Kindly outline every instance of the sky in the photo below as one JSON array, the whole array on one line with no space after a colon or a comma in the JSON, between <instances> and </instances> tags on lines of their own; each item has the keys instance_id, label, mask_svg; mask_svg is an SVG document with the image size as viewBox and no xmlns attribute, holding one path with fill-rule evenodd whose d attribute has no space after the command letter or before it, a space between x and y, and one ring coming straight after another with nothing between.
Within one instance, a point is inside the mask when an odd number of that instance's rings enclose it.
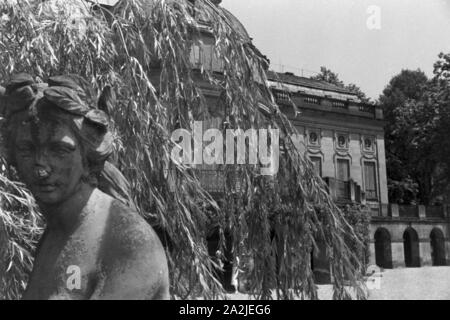
<instances>
[{"instance_id":1,"label":"sky","mask_svg":"<svg viewBox=\"0 0 450 320\"><path fill-rule=\"evenodd\" d=\"M269 58L275 71L293 72L298 75L310 76L319 71L322 65L339 74L341 81L358 85L370 98L377 99L392 77L404 69L421 69L430 77L433 72L433 64L437 61L439 52L450 53L450 0L222 0L222 6L229 10L243 23L257 48Z\"/></svg>"}]
</instances>

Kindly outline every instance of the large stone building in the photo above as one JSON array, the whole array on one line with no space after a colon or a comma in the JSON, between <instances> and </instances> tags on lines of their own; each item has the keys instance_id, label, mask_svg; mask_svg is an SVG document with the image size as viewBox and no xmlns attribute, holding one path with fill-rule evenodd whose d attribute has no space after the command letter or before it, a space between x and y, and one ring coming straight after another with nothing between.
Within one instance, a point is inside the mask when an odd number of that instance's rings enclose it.
<instances>
[{"instance_id":1,"label":"large stone building","mask_svg":"<svg viewBox=\"0 0 450 320\"><path fill-rule=\"evenodd\" d=\"M389 204L387 184L383 113L380 107L362 102L355 93L337 86L288 73L267 72L270 83L279 106L297 128L304 150L315 166L317 173L326 181L333 196L338 204L361 203L370 208L371 215L370 232L371 244L370 249L371 255L369 263L385 268L428 265L444 265L450 258L450 216L447 207L400 206L395 204ZM194 48L191 58L195 65L205 67L220 75L220 64L214 56L214 38L207 30L208 21L205 21L205 31L203 35L203 46ZM221 1L215 1L231 26L240 33L250 47L259 52L252 44L251 39L243 25L229 12L219 6ZM198 78L208 103L215 105L220 95L212 86ZM220 186L214 178L214 174L209 173L204 178L205 185L215 192ZM301 114L295 115L291 102L294 102Z\"/></svg>"},{"instance_id":2,"label":"large stone building","mask_svg":"<svg viewBox=\"0 0 450 320\"><path fill-rule=\"evenodd\" d=\"M395 204L389 204L388 198L384 139L384 126L382 110L378 106L364 103L352 92L330 84L301 77L289 73L281 74L272 72L268 75L277 100L281 108L289 117L300 133L305 151L315 165L317 173L327 182L337 203L363 203L371 209L370 235L371 239L370 254L370 263L384 268L401 267L416 267L424 265L446 265L450 256L450 246L449 237L450 233L449 212L446 206L433 207L417 206L402 206ZM300 111L298 117L294 113L290 105L292 100Z\"/></svg>"},{"instance_id":3,"label":"large stone building","mask_svg":"<svg viewBox=\"0 0 450 320\"><path fill-rule=\"evenodd\" d=\"M270 72L269 79L279 106L295 126L300 134L301 143L307 155L314 164L318 175L325 179L337 200L347 200L366 203L371 209L374 215L388 215L388 198L384 144L383 119L382 110L375 106L362 103L357 95L345 89L323 82L296 76L290 73L279 74ZM296 106L300 113L296 116L293 109L290 105L292 101Z\"/></svg>"},{"instance_id":4,"label":"large stone building","mask_svg":"<svg viewBox=\"0 0 450 320\"><path fill-rule=\"evenodd\" d=\"M291 73L283 73L267 72L271 87L281 110L288 116L299 132L304 151L314 164L317 172L328 184L330 192L339 204L358 203L368 206L371 212L370 235L370 263L384 268L447 264L450 258L450 211L447 207L401 206L389 203L388 197L385 154L383 113L378 106L364 103L351 91L323 82L297 76ZM210 29L209 17L200 13L197 18L200 25L202 42L193 46L191 57L198 85L202 90L212 113L220 121L220 110L215 108L220 98L220 92L201 76L200 69L207 69L214 72L217 77L221 76L222 67L214 52L215 39ZM252 43L252 39L240 21L228 11L220 6L221 0L212 1L229 25L239 33L247 46L262 58L265 58ZM217 182L217 174L212 170L205 170L201 181L211 193L220 193L223 184ZM300 112L297 116L293 110L292 101ZM189 0L194 4L199 0ZM268 69L270 62L266 59Z\"/></svg>"}]
</instances>

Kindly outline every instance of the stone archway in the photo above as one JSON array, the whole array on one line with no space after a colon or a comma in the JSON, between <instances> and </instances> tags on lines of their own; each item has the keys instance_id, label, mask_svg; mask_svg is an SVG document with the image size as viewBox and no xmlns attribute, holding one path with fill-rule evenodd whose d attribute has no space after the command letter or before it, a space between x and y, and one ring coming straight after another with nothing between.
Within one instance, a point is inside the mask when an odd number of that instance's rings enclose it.
<instances>
[{"instance_id":1,"label":"stone archway","mask_svg":"<svg viewBox=\"0 0 450 320\"><path fill-rule=\"evenodd\" d=\"M392 260L391 237L389 231L384 228L378 228L376 231L374 236L375 240L375 251L376 265L382 268L389 269L393 268Z\"/></svg>"},{"instance_id":2,"label":"stone archway","mask_svg":"<svg viewBox=\"0 0 450 320\"><path fill-rule=\"evenodd\" d=\"M413 228L409 227L405 231L403 235L404 245L405 267L420 267L420 259L419 238L417 232Z\"/></svg>"},{"instance_id":3,"label":"stone archway","mask_svg":"<svg viewBox=\"0 0 450 320\"><path fill-rule=\"evenodd\" d=\"M431 231L430 238L431 251L432 265L435 266L443 266L447 265L446 261L445 244L445 238L443 233L439 228L435 228Z\"/></svg>"}]
</instances>

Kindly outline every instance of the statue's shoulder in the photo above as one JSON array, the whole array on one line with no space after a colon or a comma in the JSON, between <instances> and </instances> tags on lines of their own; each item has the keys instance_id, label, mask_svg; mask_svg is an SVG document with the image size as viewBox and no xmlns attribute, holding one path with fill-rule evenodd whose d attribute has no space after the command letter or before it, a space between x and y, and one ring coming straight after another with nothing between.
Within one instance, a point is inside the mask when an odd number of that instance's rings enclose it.
<instances>
[{"instance_id":1,"label":"statue's shoulder","mask_svg":"<svg viewBox=\"0 0 450 320\"><path fill-rule=\"evenodd\" d=\"M153 229L137 212L118 200L114 199L110 204L107 222L103 239L101 258L102 269L106 271L106 281L112 283L111 288L119 288L122 290L118 296L122 297L141 299L165 299L169 297L169 277L167 260L164 249L157 235Z\"/></svg>"},{"instance_id":2,"label":"statue's shoulder","mask_svg":"<svg viewBox=\"0 0 450 320\"><path fill-rule=\"evenodd\" d=\"M129 207L120 201L114 199L111 203L109 216L107 226L109 242L119 250L121 248L130 251L138 251L142 250L159 251L163 252L164 250L159 238L156 233L147 221L142 217L133 209Z\"/></svg>"}]
</instances>

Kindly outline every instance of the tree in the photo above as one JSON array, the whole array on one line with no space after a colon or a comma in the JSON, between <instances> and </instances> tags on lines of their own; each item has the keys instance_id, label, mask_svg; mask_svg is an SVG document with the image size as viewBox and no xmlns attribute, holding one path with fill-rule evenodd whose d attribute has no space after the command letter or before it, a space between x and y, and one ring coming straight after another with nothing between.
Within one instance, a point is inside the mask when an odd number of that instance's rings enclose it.
<instances>
[{"instance_id":1,"label":"tree","mask_svg":"<svg viewBox=\"0 0 450 320\"><path fill-rule=\"evenodd\" d=\"M323 65L320 69L320 73L311 77L311 79L316 80L322 81L344 88L345 86L344 82L339 79L339 75L328 69L324 66Z\"/></svg>"},{"instance_id":2,"label":"tree","mask_svg":"<svg viewBox=\"0 0 450 320\"><path fill-rule=\"evenodd\" d=\"M324 66L322 66L321 69L320 73L316 75L311 77L311 79L316 80L323 81L337 86L348 90L356 94L361 101L362 101L369 104L370 100L365 94L357 85L353 84L345 85L345 83L339 79L339 75L328 69Z\"/></svg>"},{"instance_id":3,"label":"tree","mask_svg":"<svg viewBox=\"0 0 450 320\"><path fill-rule=\"evenodd\" d=\"M384 90L379 100L386 120L385 133L387 167L391 197L397 197L389 199L394 202L407 203L416 202L415 196L416 192L413 192L414 183L417 183L417 178L413 172L416 164L413 159L417 151L417 145L412 145L416 130L414 129L417 124L416 113L418 107L417 104L422 97L426 89L428 79L422 71L402 70L401 73L393 77L388 85Z\"/></svg>"},{"instance_id":4,"label":"tree","mask_svg":"<svg viewBox=\"0 0 450 320\"><path fill-rule=\"evenodd\" d=\"M88 79L98 92L107 85L118 92L117 103L110 111L117 133L117 164L131 183L134 199L141 214L164 229L170 240L171 248L168 252L173 296L188 298L202 292L205 298L214 298L223 291L213 272L214 261L209 257L205 242L209 225L218 225L223 234L224 230L232 230L236 256L252 256L255 266L250 277L257 297L270 298L274 288L282 298L293 298L294 294L317 298L310 262L310 253L315 243L314 234L321 233L331 257L331 266L334 277L335 298L347 298L349 294L345 286L348 282L357 292L358 297L362 297L360 265L354 263L357 258L345 242L345 237L358 237L331 199L322 180L316 177L311 163L299 155L291 138L296 130L278 109L266 80L265 62L229 23L217 7L208 1L121 0L113 10L93 10L82 0L68 2L59 0L17 2L8 0L0 2L0 79L7 79L12 72L28 72L41 80L55 74L76 73ZM209 117L209 109L195 80L189 58L193 44L201 44L196 37L201 31L195 16L200 13L210 19L209 29L215 37L215 53L222 63L224 71L219 78L202 69L202 79L221 90L226 112L222 126L242 129L268 127L278 128L283 138L280 143L285 155L280 159L280 168L276 179L259 175L259 166L235 166L226 168L226 191L224 203L220 206L200 185L194 170L188 166L172 161L171 151L174 146L170 133L178 127L192 131L192 124L198 115ZM276 228L283 230L283 251L278 253L270 233ZM29 239L32 234L7 234L11 245L20 243L22 237ZM14 173L7 165L1 173L4 179L14 179ZM26 281L25 271L15 283L15 289L23 287ZM31 243L28 249L18 251L29 258L33 247ZM269 114L263 114L259 107L260 102L269 107ZM276 269L276 255L286 267ZM1 218L7 221L14 212L7 211ZM28 219L26 228L29 232L35 227ZM319 205L323 214L318 217L316 209ZM9 292L12 287L1 287ZM8 191L2 188L5 197Z\"/></svg>"},{"instance_id":5,"label":"tree","mask_svg":"<svg viewBox=\"0 0 450 320\"><path fill-rule=\"evenodd\" d=\"M437 164L432 176L432 197L440 201L445 201L448 203L449 199L447 195L449 191L450 179L450 141L448 138L450 135L450 76L449 72L450 68L450 54L439 53L438 60L434 65L434 76L429 84L427 93L425 97L425 103L428 113L431 113L426 129L433 128L434 130L431 142L433 146L433 151L437 157ZM425 134L428 131L420 131Z\"/></svg>"},{"instance_id":6,"label":"tree","mask_svg":"<svg viewBox=\"0 0 450 320\"><path fill-rule=\"evenodd\" d=\"M435 65L434 76L430 81L422 71L403 70L391 80L380 98L380 103L383 108L386 121L386 141L387 163L391 201L402 203L413 203L432 204L439 200L450 182L448 170L450 163L447 151L450 120L449 113L449 101L448 76L446 70L448 66L448 61L444 55L440 55L440 59Z\"/></svg>"}]
</instances>

